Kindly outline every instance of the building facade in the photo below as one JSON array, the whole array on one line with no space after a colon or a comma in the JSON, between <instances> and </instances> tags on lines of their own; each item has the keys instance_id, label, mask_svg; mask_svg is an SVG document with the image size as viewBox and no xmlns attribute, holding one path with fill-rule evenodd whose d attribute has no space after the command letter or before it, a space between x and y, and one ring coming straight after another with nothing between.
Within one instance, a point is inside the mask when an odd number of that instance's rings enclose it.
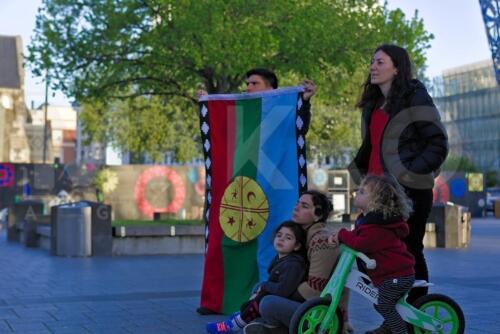
<instances>
[{"instance_id":1,"label":"building facade","mask_svg":"<svg viewBox=\"0 0 500 334\"><path fill-rule=\"evenodd\" d=\"M443 71L443 76L434 80L432 94L435 102L441 113L442 119L449 136L450 154L457 156L466 156L473 162L478 169L485 172L489 171L500 170L500 87L496 81L492 61L488 60L467 65Z\"/></svg>"},{"instance_id":2,"label":"building facade","mask_svg":"<svg viewBox=\"0 0 500 334\"><path fill-rule=\"evenodd\" d=\"M40 129L30 125L30 115L25 103L24 92L24 70L22 64L22 42L20 36L0 36L0 162L32 162L32 153L37 151L37 146L40 142Z\"/></svg>"},{"instance_id":3,"label":"building facade","mask_svg":"<svg viewBox=\"0 0 500 334\"><path fill-rule=\"evenodd\" d=\"M55 159L64 164L72 164L76 163L77 112L72 106L53 106L49 104L47 111L47 120L50 125L50 135L48 139L51 152L51 160L47 160L47 162L51 162ZM43 127L45 119L45 106L41 105L40 107L30 110L32 124Z\"/></svg>"},{"instance_id":4,"label":"building facade","mask_svg":"<svg viewBox=\"0 0 500 334\"><path fill-rule=\"evenodd\" d=\"M26 104L24 86L24 73L22 53L22 41L20 36L0 36L0 162L25 163L51 163L56 159L62 163L70 164L76 162L76 137L77 117L76 112L71 106L53 106L49 104L47 110L47 124L45 124L45 105L30 110ZM47 132L44 137L45 127Z\"/></svg>"}]
</instances>

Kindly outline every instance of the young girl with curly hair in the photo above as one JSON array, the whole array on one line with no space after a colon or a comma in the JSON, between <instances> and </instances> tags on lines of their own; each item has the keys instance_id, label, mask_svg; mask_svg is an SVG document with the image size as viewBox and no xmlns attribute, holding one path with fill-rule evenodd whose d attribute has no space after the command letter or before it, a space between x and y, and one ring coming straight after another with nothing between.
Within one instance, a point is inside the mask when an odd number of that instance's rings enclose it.
<instances>
[{"instance_id":1,"label":"young girl with curly hair","mask_svg":"<svg viewBox=\"0 0 500 334\"><path fill-rule=\"evenodd\" d=\"M375 308L384 318L384 322L380 327L364 334L400 334L407 333L407 326L395 308L397 302L412 286L415 280L414 258L401 239L408 235L409 229L406 219L411 215L412 205L404 190L394 177L387 175L378 176L372 175L364 178L356 195L354 203L362 212L356 220L354 231L343 229L329 237L329 243L342 243L355 250L359 251L376 260L376 268L366 272L379 291L378 302Z\"/></svg>"}]
</instances>

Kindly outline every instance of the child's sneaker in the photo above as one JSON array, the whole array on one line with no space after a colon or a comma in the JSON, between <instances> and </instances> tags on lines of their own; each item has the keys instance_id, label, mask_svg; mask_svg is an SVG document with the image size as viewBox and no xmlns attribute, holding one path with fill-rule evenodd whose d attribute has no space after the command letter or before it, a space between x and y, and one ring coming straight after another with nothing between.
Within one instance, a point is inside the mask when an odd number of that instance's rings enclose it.
<instances>
[{"instance_id":1,"label":"child's sneaker","mask_svg":"<svg viewBox=\"0 0 500 334\"><path fill-rule=\"evenodd\" d=\"M206 327L207 333L212 334L217 334L232 333L236 332L239 328L235 329L235 331L233 331L234 326L232 321L230 318L229 320L218 322L214 322L208 323Z\"/></svg>"}]
</instances>

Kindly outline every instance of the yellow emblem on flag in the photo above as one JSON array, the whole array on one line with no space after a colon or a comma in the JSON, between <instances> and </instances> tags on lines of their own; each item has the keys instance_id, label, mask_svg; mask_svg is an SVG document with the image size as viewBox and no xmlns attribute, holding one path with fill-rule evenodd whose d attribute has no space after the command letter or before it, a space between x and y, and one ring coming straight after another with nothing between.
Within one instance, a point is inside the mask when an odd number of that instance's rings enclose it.
<instances>
[{"instance_id":1,"label":"yellow emblem on flag","mask_svg":"<svg viewBox=\"0 0 500 334\"><path fill-rule=\"evenodd\" d=\"M245 176L236 176L233 180L226 188L224 192L220 207L219 221L222 229L227 237L238 242L247 242L256 238L265 228L269 214L269 204L266 196L264 192L257 182Z\"/></svg>"}]
</instances>

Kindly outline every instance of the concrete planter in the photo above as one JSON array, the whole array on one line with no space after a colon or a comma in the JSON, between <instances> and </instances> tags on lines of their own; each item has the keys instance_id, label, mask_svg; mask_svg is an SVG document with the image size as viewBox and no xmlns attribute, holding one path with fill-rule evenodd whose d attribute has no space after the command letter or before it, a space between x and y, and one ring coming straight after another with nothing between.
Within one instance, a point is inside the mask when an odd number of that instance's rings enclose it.
<instances>
[{"instance_id":1,"label":"concrete planter","mask_svg":"<svg viewBox=\"0 0 500 334\"><path fill-rule=\"evenodd\" d=\"M164 227L130 227L122 226L113 228L113 246L112 251L113 255L150 255L173 254L203 254L205 247L204 226L191 226L175 225Z\"/></svg>"}]
</instances>

